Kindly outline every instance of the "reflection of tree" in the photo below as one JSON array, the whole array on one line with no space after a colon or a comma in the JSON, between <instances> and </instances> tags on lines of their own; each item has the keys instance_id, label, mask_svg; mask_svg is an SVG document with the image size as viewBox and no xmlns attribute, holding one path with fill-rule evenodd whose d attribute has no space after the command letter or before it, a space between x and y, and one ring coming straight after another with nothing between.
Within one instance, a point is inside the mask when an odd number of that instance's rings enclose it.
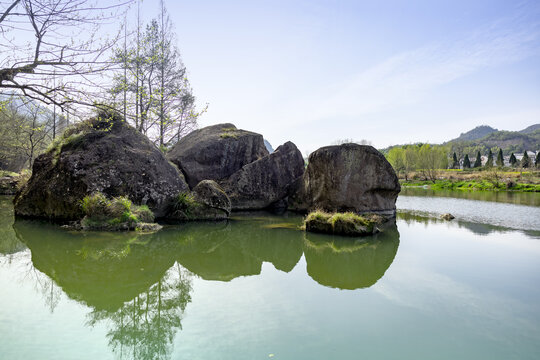
<instances>
[{"instance_id":1,"label":"reflection of tree","mask_svg":"<svg viewBox=\"0 0 540 360\"><path fill-rule=\"evenodd\" d=\"M112 350L121 358L148 359L163 359L168 358L174 336L181 327L181 319L186 306L191 300L192 274L176 263L174 257L178 250L178 244L163 238L158 234L94 233L68 232L50 224L30 221L17 221L13 227L17 236L32 252L32 262L28 264L27 276L35 277L36 287L42 294L52 312L62 291L70 298L86 305L92 309L88 317L88 326L102 321L110 326L107 336Z\"/></svg>"},{"instance_id":2,"label":"reflection of tree","mask_svg":"<svg viewBox=\"0 0 540 360\"><path fill-rule=\"evenodd\" d=\"M6 255L6 257L1 257L9 263L12 259L12 255L25 249L25 245L17 239L12 227L14 222L13 206L11 197L0 197L0 255Z\"/></svg>"},{"instance_id":3,"label":"reflection of tree","mask_svg":"<svg viewBox=\"0 0 540 360\"><path fill-rule=\"evenodd\" d=\"M60 300L62 292L60 288L56 286L53 279L48 277L42 273L38 271L33 267L31 271L33 275L35 287L41 293L50 312L53 313Z\"/></svg>"},{"instance_id":4,"label":"reflection of tree","mask_svg":"<svg viewBox=\"0 0 540 360\"><path fill-rule=\"evenodd\" d=\"M104 320L110 320L111 328L107 335L111 349L122 358L145 359L165 359L169 356L173 339L178 329L181 329L181 319L186 306L191 300L190 293L192 289L191 279L192 275L176 263L158 282L114 312L96 309L90 313L88 324L93 326L98 322Z\"/></svg>"}]
</instances>

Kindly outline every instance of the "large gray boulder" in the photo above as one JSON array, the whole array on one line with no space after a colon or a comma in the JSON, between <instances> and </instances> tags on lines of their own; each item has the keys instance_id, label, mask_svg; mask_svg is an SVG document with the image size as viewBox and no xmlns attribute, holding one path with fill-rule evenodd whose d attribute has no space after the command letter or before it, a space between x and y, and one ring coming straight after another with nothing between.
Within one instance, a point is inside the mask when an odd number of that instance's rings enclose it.
<instances>
[{"instance_id":1,"label":"large gray boulder","mask_svg":"<svg viewBox=\"0 0 540 360\"><path fill-rule=\"evenodd\" d=\"M304 207L310 210L318 209L341 212L350 211L358 213L376 212L391 215L395 214L395 204L400 188L398 179L392 167L381 153L371 146L352 144L343 144L343 145L323 147L312 153L309 158L309 162L303 178L303 182L297 183L295 202L296 206L300 209Z\"/></svg>"},{"instance_id":2,"label":"large gray boulder","mask_svg":"<svg viewBox=\"0 0 540 360\"><path fill-rule=\"evenodd\" d=\"M207 127L194 131L183 138L168 153L167 158L178 166L185 176L186 180L191 188L195 187L202 179L219 180L228 177L240 169L245 165L260 159L268 154L262 135L247 131L238 129L232 124L225 123Z\"/></svg>"},{"instance_id":3,"label":"large gray boulder","mask_svg":"<svg viewBox=\"0 0 540 360\"><path fill-rule=\"evenodd\" d=\"M296 179L302 176L304 169L304 161L301 153L295 145L291 142L287 142L276 149L273 153L266 156L243 167L221 183L224 190L230 198L233 210L249 210L264 209L285 198L289 192L289 188Z\"/></svg>"},{"instance_id":4,"label":"large gray boulder","mask_svg":"<svg viewBox=\"0 0 540 360\"><path fill-rule=\"evenodd\" d=\"M188 191L188 186L179 172L146 137L127 124L118 116L102 114L96 118L80 123L66 131L63 136L54 143L52 149L38 157L35 161L31 178L28 182L17 194L14 200L16 216L37 217L59 220L78 220L84 216L79 202L86 196L94 192L101 192L109 197L126 196L137 205L147 204L157 218L165 216L173 198L181 192Z\"/></svg>"}]
</instances>

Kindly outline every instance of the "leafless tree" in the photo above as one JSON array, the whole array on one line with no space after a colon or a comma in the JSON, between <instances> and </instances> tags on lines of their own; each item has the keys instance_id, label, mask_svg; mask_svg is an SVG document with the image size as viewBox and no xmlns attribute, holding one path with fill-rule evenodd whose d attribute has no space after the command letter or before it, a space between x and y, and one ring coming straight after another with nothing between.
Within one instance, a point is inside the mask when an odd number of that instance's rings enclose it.
<instances>
[{"instance_id":1,"label":"leafless tree","mask_svg":"<svg viewBox=\"0 0 540 360\"><path fill-rule=\"evenodd\" d=\"M110 37L104 36L115 26L115 22L134 0L117 0L113 1L93 0L0 0L0 95L17 93L49 105L59 106L62 110L77 108L69 105L73 103L91 106L97 101L101 89L102 73L116 65L109 61L108 51L116 41L121 31Z\"/></svg>"}]
</instances>

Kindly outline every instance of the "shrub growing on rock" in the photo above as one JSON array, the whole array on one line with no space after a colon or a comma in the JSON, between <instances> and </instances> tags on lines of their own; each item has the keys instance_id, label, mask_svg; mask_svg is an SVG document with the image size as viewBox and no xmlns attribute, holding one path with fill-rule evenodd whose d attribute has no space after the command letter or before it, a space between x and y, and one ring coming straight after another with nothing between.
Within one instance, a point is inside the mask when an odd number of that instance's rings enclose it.
<instances>
[{"instance_id":1,"label":"shrub growing on rock","mask_svg":"<svg viewBox=\"0 0 540 360\"><path fill-rule=\"evenodd\" d=\"M187 217L194 211L198 204L195 200L193 194L183 192L178 194L173 203L172 207L174 212L179 212L184 213Z\"/></svg>"},{"instance_id":2,"label":"shrub growing on rock","mask_svg":"<svg viewBox=\"0 0 540 360\"><path fill-rule=\"evenodd\" d=\"M156 224L151 224L154 220L154 215L150 209L145 205L139 206L133 205L129 198L122 196L109 199L102 193L97 192L83 198L81 202L81 207L85 215L81 222L82 229L87 230L107 230L111 231L130 230L157 230L162 227Z\"/></svg>"},{"instance_id":3,"label":"shrub growing on rock","mask_svg":"<svg viewBox=\"0 0 540 360\"><path fill-rule=\"evenodd\" d=\"M364 217L351 212L337 213L329 213L318 210L309 213L304 222L305 230L309 232L314 232L339 235L352 236L360 236L373 234L379 230L375 226L383 221L383 218L378 216L368 217Z\"/></svg>"}]
</instances>

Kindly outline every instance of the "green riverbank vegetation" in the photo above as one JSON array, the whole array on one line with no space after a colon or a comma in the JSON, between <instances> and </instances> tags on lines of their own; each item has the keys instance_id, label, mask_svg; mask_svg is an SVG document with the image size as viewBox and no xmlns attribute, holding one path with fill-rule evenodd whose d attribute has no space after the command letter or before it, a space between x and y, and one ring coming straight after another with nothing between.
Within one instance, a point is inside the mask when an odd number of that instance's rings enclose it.
<instances>
[{"instance_id":1,"label":"green riverbank vegetation","mask_svg":"<svg viewBox=\"0 0 540 360\"><path fill-rule=\"evenodd\" d=\"M540 192L540 151L520 154L504 154L501 148L488 149L487 153L483 154L478 150L474 157L467 154L459 155L451 151L451 147L441 145L416 144L392 147L386 153L386 157L396 172L403 186L428 186L432 189L459 190L482 190Z\"/></svg>"}]
</instances>

